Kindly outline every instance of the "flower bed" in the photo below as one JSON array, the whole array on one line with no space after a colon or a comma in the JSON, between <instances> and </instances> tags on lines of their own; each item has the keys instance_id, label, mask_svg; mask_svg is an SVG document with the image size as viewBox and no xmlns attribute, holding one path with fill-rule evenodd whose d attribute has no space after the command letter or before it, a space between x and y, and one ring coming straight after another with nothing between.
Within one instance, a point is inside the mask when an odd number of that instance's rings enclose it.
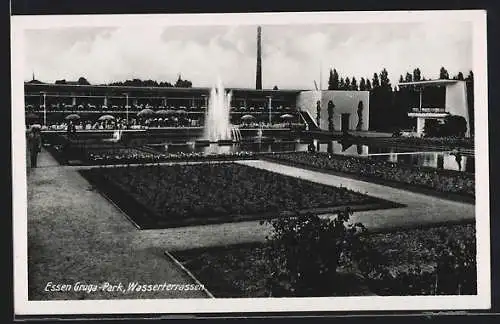
<instances>
[{"instance_id":1,"label":"flower bed","mask_svg":"<svg viewBox=\"0 0 500 324\"><path fill-rule=\"evenodd\" d=\"M369 234L363 237L363 243L371 247L381 262L379 271L374 271L366 280L358 279L345 284L351 287L343 287L344 292L339 292L338 287L331 287L331 296L351 295L348 291L359 291L360 287L368 286L369 291L365 291L365 295L373 294L393 296L448 294L476 294L475 239L474 224L458 224L383 233ZM215 297L268 297L273 295L267 282L272 276L267 257L270 246L266 243L253 243L222 247L208 248L174 252L174 254L207 288ZM442 253L447 251L446 240L453 242L464 242L470 263L458 273L460 280L460 291L453 289L447 292L436 288L437 264ZM345 259L339 269L341 273L349 273L354 265ZM389 274L381 276L381 271ZM447 277L453 276L451 271Z\"/></svg>"},{"instance_id":2,"label":"flower bed","mask_svg":"<svg viewBox=\"0 0 500 324\"><path fill-rule=\"evenodd\" d=\"M421 138L411 137L403 137L398 139L405 143L417 145L436 145L449 147L450 149L457 148L457 147L470 149L474 148L474 138L465 138L443 137L425 137Z\"/></svg>"},{"instance_id":3,"label":"flower bed","mask_svg":"<svg viewBox=\"0 0 500 324\"><path fill-rule=\"evenodd\" d=\"M256 156L251 152L242 152L219 154L189 153L162 153L149 150L134 148L122 148L99 149L87 150L86 157L87 163L93 165L131 164L150 163L166 162L185 161L233 160L238 159L251 159Z\"/></svg>"},{"instance_id":4,"label":"flower bed","mask_svg":"<svg viewBox=\"0 0 500 324\"><path fill-rule=\"evenodd\" d=\"M475 193L475 179L474 174L450 170L442 170L426 167L409 166L390 162L360 157L336 155L320 152L295 152L291 153L278 153L267 155L266 158L279 162L281 161L297 165L358 175L363 177L383 180L431 189L439 192L459 194L470 197L474 197Z\"/></svg>"},{"instance_id":5,"label":"flower bed","mask_svg":"<svg viewBox=\"0 0 500 324\"><path fill-rule=\"evenodd\" d=\"M350 205L354 208L375 209L397 207L394 203L371 197L342 188L332 187L247 166L231 163L205 163L189 165L181 164L169 166L147 166L94 169L80 172L125 210L130 209L128 213L142 228L156 228L237 221L274 217L284 211L316 210L331 211L338 207Z\"/></svg>"}]
</instances>

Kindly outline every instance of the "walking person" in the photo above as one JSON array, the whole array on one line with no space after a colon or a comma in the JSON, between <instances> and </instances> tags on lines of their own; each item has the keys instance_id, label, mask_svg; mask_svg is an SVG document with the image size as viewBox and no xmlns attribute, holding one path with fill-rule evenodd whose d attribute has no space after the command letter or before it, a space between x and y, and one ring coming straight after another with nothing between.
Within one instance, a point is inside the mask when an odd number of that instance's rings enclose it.
<instances>
[{"instance_id":1,"label":"walking person","mask_svg":"<svg viewBox=\"0 0 500 324\"><path fill-rule=\"evenodd\" d=\"M32 168L36 168L37 166L37 161L38 153L41 152L42 142L40 131L40 128L33 126L31 129L31 131L28 136L28 146Z\"/></svg>"}]
</instances>

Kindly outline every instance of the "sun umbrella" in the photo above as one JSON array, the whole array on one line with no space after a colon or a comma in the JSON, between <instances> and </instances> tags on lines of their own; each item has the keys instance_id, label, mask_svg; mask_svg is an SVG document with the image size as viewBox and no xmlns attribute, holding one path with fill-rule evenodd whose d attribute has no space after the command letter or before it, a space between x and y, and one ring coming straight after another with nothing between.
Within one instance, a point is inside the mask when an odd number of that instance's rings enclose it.
<instances>
[{"instance_id":1,"label":"sun umbrella","mask_svg":"<svg viewBox=\"0 0 500 324\"><path fill-rule=\"evenodd\" d=\"M289 114L283 114L285 115L281 115L280 118L285 119L293 119L294 117L293 115Z\"/></svg>"},{"instance_id":2,"label":"sun umbrella","mask_svg":"<svg viewBox=\"0 0 500 324\"><path fill-rule=\"evenodd\" d=\"M38 119L39 117L39 116L33 113L30 113L26 115L26 119L32 120L34 119Z\"/></svg>"},{"instance_id":3,"label":"sun umbrella","mask_svg":"<svg viewBox=\"0 0 500 324\"><path fill-rule=\"evenodd\" d=\"M247 115L242 116L241 119L242 120L249 120L254 119L256 118L252 115L247 114Z\"/></svg>"},{"instance_id":4,"label":"sun umbrella","mask_svg":"<svg viewBox=\"0 0 500 324\"><path fill-rule=\"evenodd\" d=\"M40 124L35 124L31 125L31 127L32 131L34 129L41 129L42 128Z\"/></svg>"},{"instance_id":5,"label":"sun umbrella","mask_svg":"<svg viewBox=\"0 0 500 324\"><path fill-rule=\"evenodd\" d=\"M154 114L154 111L148 108L141 110L137 115L142 117L143 116L149 116Z\"/></svg>"},{"instance_id":6,"label":"sun umbrella","mask_svg":"<svg viewBox=\"0 0 500 324\"><path fill-rule=\"evenodd\" d=\"M178 114L182 114L186 113L186 111L182 109L178 110L175 112Z\"/></svg>"},{"instance_id":7,"label":"sun umbrella","mask_svg":"<svg viewBox=\"0 0 500 324\"><path fill-rule=\"evenodd\" d=\"M67 120L76 120L80 119L80 116L77 114L71 114L67 116L64 118Z\"/></svg>"},{"instance_id":8,"label":"sun umbrella","mask_svg":"<svg viewBox=\"0 0 500 324\"><path fill-rule=\"evenodd\" d=\"M170 113L166 110L162 110L164 109L156 111L156 114L162 116L168 115Z\"/></svg>"},{"instance_id":9,"label":"sun umbrella","mask_svg":"<svg viewBox=\"0 0 500 324\"><path fill-rule=\"evenodd\" d=\"M100 117L99 118L98 120L100 121L113 120L116 119L113 116L109 115L104 115Z\"/></svg>"}]
</instances>

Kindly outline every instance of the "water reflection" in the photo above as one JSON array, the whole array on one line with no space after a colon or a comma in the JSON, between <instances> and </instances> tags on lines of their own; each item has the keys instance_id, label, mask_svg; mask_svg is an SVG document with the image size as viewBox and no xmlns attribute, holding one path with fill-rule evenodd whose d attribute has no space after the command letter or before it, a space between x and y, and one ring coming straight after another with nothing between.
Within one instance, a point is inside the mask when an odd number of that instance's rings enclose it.
<instances>
[{"instance_id":1,"label":"water reflection","mask_svg":"<svg viewBox=\"0 0 500 324\"><path fill-rule=\"evenodd\" d=\"M281 152L304 151L311 150L311 147L320 152L329 152L327 153L367 157L367 158L411 165L470 172L474 172L475 165L473 156L469 156L461 155L456 152L415 152L387 147L373 146L337 141L322 141L316 140L306 141L278 140L274 142L249 142L235 143L228 145L220 145L213 143L207 146L196 146L194 141L178 144L168 144L156 147L156 149L166 153L195 152L209 154L217 154L232 153L244 151L251 152Z\"/></svg>"},{"instance_id":2,"label":"water reflection","mask_svg":"<svg viewBox=\"0 0 500 324\"><path fill-rule=\"evenodd\" d=\"M400 153L392 152L387 154L381 154L369 155L370 158L380 160L386 160L388 161L412 165L430 167L440 169L444 169L469 172L474 172L474 156L468 156L458 155L448 152L408 152Z\"/></svg>"}]
</instances>

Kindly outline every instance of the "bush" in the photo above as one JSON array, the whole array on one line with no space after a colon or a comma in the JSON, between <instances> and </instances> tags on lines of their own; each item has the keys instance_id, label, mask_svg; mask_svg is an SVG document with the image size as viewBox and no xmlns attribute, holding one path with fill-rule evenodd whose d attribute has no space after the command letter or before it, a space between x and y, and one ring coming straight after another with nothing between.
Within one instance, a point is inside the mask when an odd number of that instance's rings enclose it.
<instances>
[{"instance_id":1,"label":"bush","mask_svg":"<svg viewBox=\"0 0 500 324\"><path fill-rule=\"evenodd\" d=\"M444 124L442 128L442 135L445 136L464 137L467 130L467 123L464 117L455 115L450 115L445 118L445 120Z\"/></svg>"},{"instance_id":2,"label":"bush","mask_svg":"<svg viewBox=\"0 0 500 324\"><path fill-rule=\"evenodd\" d=\"M269 282L273 296L324 296L331 295L333 288L340 289L341 283L337 281L337 270L341 257L349 253L352 247L359 246L356 242L360 234L366 230L361 223L352 224L348 223L352 213L348 207L345 211L338 213L334 219L323 219L316 215L312 214L285 216L269 221L274 230L271 236L267 238L271 248L267 250L267 259L271 268Z\"/></svg>"},{"instance_id":3,"label":"bush","mask_svg":"<svg viewBox=\"0 0 500 324\"><path fill-rule=\"evenodd\" d=\"M464 137L467 130L467 123L464 117L455 115L450 115L445 118L444 123L442 123L435 119L430 119L426 120L424 128L424 133L426 137Z\"/></svg>"},{"instance_id":4,"label":"bush","mask_svg":"<svg viewBox=\"0 0 500 324\"><path fill-rule=\"evenodd\" d=\"M430 259L428 263L418 260L401 265L393 264L394 260L389 260L380 249L375 247L376 242L367 237L363 237L356 241L357 246L352 248L351 262L356 262L358 269L373 292L379 295L472 295L477 293L476 245L474 236L462 238L456 238L457 234L452 231L441 230L437 244L432 241L433 249L425 256Z\"/></svg>"},{"instance_id":5,"label":"bush","mask_svg":"<svg viewBox=\"0 0 500 324\"><path fill-rule=\"evenodd\" d=\"M426 137L438 137L442 136L442 130L443 126L442 125L438 120L434 119L426 119L425 122L424 129L424 133Z\"/></svg>"}]
</instances>

